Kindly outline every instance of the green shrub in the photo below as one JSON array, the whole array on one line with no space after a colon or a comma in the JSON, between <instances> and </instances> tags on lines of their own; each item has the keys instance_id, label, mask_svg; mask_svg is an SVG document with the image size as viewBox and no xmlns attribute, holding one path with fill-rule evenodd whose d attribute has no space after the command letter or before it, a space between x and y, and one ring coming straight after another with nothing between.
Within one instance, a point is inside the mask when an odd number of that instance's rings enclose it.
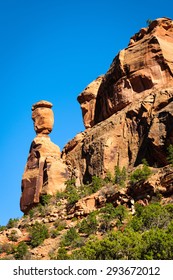
<instances>
[{"instance_id":1,"label":"green shrub","mask_svg":"<svg viewBox=\"0 0 173 280\"><path fill-rule=\"evenodd\" d=\"M62 238L60 245L64 247L65 246L70 246L72 248L81 247L79 246L83 245L83 241L79 234L77 232L75 228L70 228Z\"/></svg>"},{"instance_id":2,"label":"green shrub","mask_svg":"<svg viewBox=\"0 0 173 280\"><path fill-rule=\"evenodd\" d=\"M64 192L59 192L58 190L56 194L56 198L59 202L60 199L66 198L65 190Z\"/></svg>"},{"instance_id":3,"label":"green shrub","mask_svg":"<svg viewBox=\"0 0 173 280\"><path fill-rule=\"evenodd\" d=\"M142 168L139 168L137 169L131 174L130 179L131 183L133 184L140 181L145 181L152 173L146 161L146 160L141 161L143 162L143 164Z\"/></svg>"},{"instance_id":4,"label":"green shrub","mask_svg":"<svg viewBox=\"0 0 173 280\"><path fill-rule=\"evenodd\" d=\"M67 249L66 251L65 247L61 247L58 249L58 253L56 259L57 260L66 260L70 259L69 255L67 253Z\"/></svg>"},{"instance_id":5,"label":"green shrub","mask_svg":"<svg viewBox=\"0 0 173 280\"><path fill-rule=\"evenodd\" d=\"M150 205L149 206L144 208L144 210L142 214L143 224L144 228L148 229L153 228L166 228L170 221L170 217L169 217L168 213L164 207L162 207L159 203L155 203Z\"/></svg>"},{"instance_id":6,"label":"green shrub","mask_svg":"<svg viewBox=\"0 0 173 280\"><path fill-rule=\"evenodd\" d=\"M28 214L29 214L29 217L32 218L34 217L34 213L35 213L34 209L31 209Z\"/></svg>"},{"instance_id":7,"label":"green shrub","mask_svg":"<svg viewBox=\"0 0 173 280\"><path fill-rule=\"evenodd\" d=\"M8 222L6 227L9 229L10 228L17 227L17 226L19 219L17 218L14 219L10 218Z\"/></svg>"},{"instance_id":8,"label":"green shrub","mask_svg":"<svg viewBox=\"0 0 173 280\"><path fill-rule=\"evenodd\" d=\"M37 207L36 207L34 211L37 211L34 213L38 214L39 212L39 216L44 217L45 217L49 214L50 210L48 205L42 205L40 202Z\"/></svg>"},{"instance_id":9,"label":"green shrub","mask_svg":"<svg viewBox=\"0 0 173 280\"><path fill-rule=\"evenodd\" d=\"M65 228L66 224L66 222L59 219L57 219L54 223L55 229L51 230L50 234L52 238L56 238L59 234L60 236L60 231L61 231Z\"/></svg>"},{"instance_id":10,"label":"green shrub","mask_svg":"<svg viewBox=\"0 0 173 280\"><path fill-rule=\"evenodd\" d=\"M113 182L113 177L110 171L107 171L106 175L104 179L104 182L107 183Z\"/></svg>"},{"instance_id":11,"label":"green shrub","mask_svg":"<svg viewBox=\"0 0 173 280\"><path fill-rule=\"evenodd\" d=\"M103 185L103 182L101 178L96 176L93 176L92 179L92 183L90 187L91 188L91 192L94 193L98 191Z\"/></svg>"},{"instance_id":12,"label":"green shrub","mask_svg":"<svg viewBox=\"0 0 173 280\"><path fill-rule=\"evenodd\" d=\"M91 213L86 217L88 218L83 219L81 223L79 225L79 231L80 233L84 233L88 235L96 233L97 229L98 221L97 223L96 214L97 213L93 212Z\"/></svg>"},{"instance_id":13,"label":"green shrub","mask_svg":"<svg viewBox=\"0 0 173 280\"><path fill-rule=\"evenodd\" d=\"M173 258L173 238L172 234L168 234L165 230L156 228L158 229L152 229L148 231L145 232L142 236L143 246L141 255L141 259L148 260L172 260Z\"/></svg>"},{"instance_id":14,"label":"green shrub","mask_svg":"<svg viewBox=\"0 0 173 280\"><path fill-rule=\"evenodd\" d=\"M92 178L92 182L90 184L80 185L82 186L78 187L77 191L80 199L81 198L82 198L92 194L93 193L97 192L103 185L103 180L100 178L96 176L93 176Z\"/></svg>"},{"instance_id":15,"label":"green shrub","mask_svg":"<svg viewBox=\"0 0 173 280\"><path fill-rule=\"evenodd\" d=\"M140 234L136 233L131 230L127 230L123 232L118 231L109 233L106 237L101 240L89 241L81 249L76 251L72 253L71 258L72 259L91 260L116 260L125 259L123 260L130 259L128 260L140 259L141 255L141 238Z\"/></svg>"},{"instance_id":16,"label":"green shrub","mask_svg":"<svg viewBox=\"0 0 173 280\"><path fill-rule=\"evenodd\" d=\"M0 226L0 231L4 231L6 228L6 226Z\"/></svg>"},{"instance_id":17,"label":"green shrub","mask_svg":"<svg viewBox=\"0 0 173 280\"><path fill-rule=\"evenodd\" d=\"M57 230L61 231L62 230L66 227L66 221L60 220L61 219L56 219L55 223L54 221L54 226L55 226Z\"/></svg>"},{"instance_id":18,"label":"green shrub","mask_svg":"<svg viewBox=\"0 0 173 280\"><path fill-rule=\"evenodd\" d=\"M43 243L44 240L49 237L48 229L47 228L44 224L41 224L37 222L29 229L30 239L30 244L33 248L38 246Z\"/></svg>"},{"instance_id":19,"label":"green shrub","mask_svg":"<svg viewBox=\"0 0 173 280\"><path fill-rule=\"evenodd\" d=\"M120 226L125 218L126 218L128 214L126 207L122 205L120 205L116 207L114 207L112 203L107 203L105 207L101 209L100 213L101 212L102 213L101 218L101 227L100 225L101 230L105 231L110 230L112 226L111 225L113 220L117 219L116 224L118 226Z\"/></svg>"},{"instance_id":20,"label":"green shrub","mask_svg":"<svg viewBox=\"0 0 173 280\"><path fill-rule=\"evenodd\" d=\"M125 186L126 176L127 178L126 172L126 168L124 167L123 166L122 171L119 166L115 166L115 170L114 172L115 174L114 179L114 183L119 185L123 187Z\"/></svg>"},{"instance_id":21,"label":"green shrub","mask_svg":"<svg viewBox=\"0 0 173 280\"><path fill-rule=\"evenodd\" d=\"M149 19L148 18L146 22L148 26L152 23L153 20Z\"/></svg>"},{"instance_id":22,"label":"green shrub","mask_svg":"<svg viewBox=\"0 0 173 280\"><path fill-rule=\"evenodd\" d=\"M16 260L23 260L27 259L27 257L28 253L29 253L27 244L23 241L19 243L15 250L15 254L14 255Z\"/></svg>"},{"instance_id":23,"label":"green shrub","mask_svg":"<svg viewBox=\"0 0 173 280\"><path fill-rule=\"evenodd\" d=\"M52 229L50 232L50 236L51 238L55 238L60 235L60 231L56 229Z\"/></svg>"},{"instance_id":24,"label":"green shrub","mask_svg":"<svg viewBox=\"0 0 173 280\"><path fill-rule=\"evenodd\" d=\"M145 207L141 206L141 205L136 208L136 210L135 214L130 223L131 227L136 231L145 231L154 228L167 228L172 219L172 213L170 213L168 212L172 210L172 207L167 207L169 206L164 207L162 206L158 203L153 203ZM136 207L137 203L135 206Z\"/></svg>"},{"instance_id":25,"label":"green shrub","mask_svg":"<svg viewBox=\"0 0 173 280\"><path fill-rule=\"evenodd\" d=\"M16 230L12 230L8 236L8 239L11 241L16 242L17 241L19 237L18 238L18 234Z\"/></svg>"},{"instance_id":26,"label":"green shrub","mask_svg":"<svg viewBox=\"0 0 173 280\"><path fill-rule=\"evenodd\" d=\"M169 165L170 163L172 167L173 165L173 145L169 145L168 149L167 150L168 155L167 158Z\"/></svg>"},{"instance_id":27,"label":"green shrub","mask_svg":"<svg viewBox=\"0 0 173 280\"><path fill-rule=\"evenodd\" d=\"M169 214L173 219L173 204L167 204L163 206L165 210L169 213Z\"/></svg>"},{"instance_id":28,"label":"green shrub","mask_svg":"<svg viewBox=\"0 0 173 280\"><path fill-rule=\"evenodd\" d=\"M49 204L50 200L52 197L50 194L45 194L41 196L40 199L40 203L44 206L48 204Z\"/></svg>"},{"instance_id":29,"label":"green shrub","mask_svg":"<svg viewBox=\"0 0 173 280\"><path fill-rule=\"evenodd\" d=\"M79 199L80 198L75 185L75 180L73 179L74 180L70 180L66 181L66 188L65 192L68 203L71 205L75 204Z\"/></svg>"}]
</instances>

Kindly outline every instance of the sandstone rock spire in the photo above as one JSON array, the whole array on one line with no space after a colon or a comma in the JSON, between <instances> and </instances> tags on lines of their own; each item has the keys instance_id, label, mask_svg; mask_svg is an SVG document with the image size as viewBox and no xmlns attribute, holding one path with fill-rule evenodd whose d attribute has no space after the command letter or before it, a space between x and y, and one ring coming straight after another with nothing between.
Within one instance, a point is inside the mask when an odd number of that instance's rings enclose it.
<instances>
[{"instance_id":1,"label":"sandstone rock spire","mask_svg":"<svg viewBox=\"0 0 173 280\"><path fill-rule=\"evenodd\" d=\"M53 143L48 135L52 131L54 122L54 117L52 109L52 103L43 100L38 102L32 106L32 118L34 122L34 128L37 135L33 141L31 145L27 162L23 176L22 181L22 193L20 203L20 207L22 212L26 213L36 204L40 202L40 196L43 194L49 194L54 195L57 191L61 191L65 189L65 182L68 178L68 174L66 166L61 159L61 155L59 147Z\"/></svg>"}]
</instances>

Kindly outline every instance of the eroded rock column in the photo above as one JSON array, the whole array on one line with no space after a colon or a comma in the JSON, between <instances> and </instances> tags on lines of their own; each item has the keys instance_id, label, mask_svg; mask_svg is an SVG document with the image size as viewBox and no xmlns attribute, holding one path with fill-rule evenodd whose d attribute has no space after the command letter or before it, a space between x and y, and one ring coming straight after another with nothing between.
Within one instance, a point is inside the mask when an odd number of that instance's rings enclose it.
<instances>
[{"instance_id":1,"label":"eroded rock column","mask_svg":"<svg viewBox=\"0 0 173 280\"><path fill-rule=\"evenodd\" d=\"M22 193L20 201L20 207L22 212L26 213L36 204L40 202L40 196L43 194L49 194L54 195L58 191L63 191L65 188L65 182L68 178L67 168L61 158L61 155L59 147L53 143L50 139L49 135L53 128L54 120L54 115L52 109L52 103L45 101L40 101L32 106L32 118L34 123L34 127L36 134L36 136L31 145L27 162L24 173L22 179Z\"/></svg>"}]
</instances>

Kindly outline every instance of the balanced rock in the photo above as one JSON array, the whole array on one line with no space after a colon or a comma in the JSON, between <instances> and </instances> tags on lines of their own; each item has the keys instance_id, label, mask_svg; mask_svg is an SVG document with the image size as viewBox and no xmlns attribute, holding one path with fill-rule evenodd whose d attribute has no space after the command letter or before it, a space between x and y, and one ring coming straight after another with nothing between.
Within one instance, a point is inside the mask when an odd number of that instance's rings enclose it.
<instances>
[{"instance_id":1,"label":"balanced rock","mask_svg":"<svg viewBox=\"0 0 173 280\"><path fill-rule=\"evenodd\" d=\"M51 110L52 104L46 101L41 101L32 106L32 118L34 121L34 127L37 134L31 145L27 162L23 176L22 181L22 193L20 203L20 207L22 212L26 213L36 204L40 202L40 196L43 194L48 194L52 195L59 191L63 191L65 188L65 182L68 178L68 174L66 165L63 162L61 158L61 153L59 147L53 143L48 135L52 130L54 121L52 109Z\"/></svg>"},{"instance_id":2,"label":"balanced rock","mask_svg":"<svg viewBox=\"0 0 173 280\"><path fill-rule=\"evenodd\" d=\"M34 128L36 133L38 134L42 133L43 134L49 134L52 130L54 122L54 117L52 109L51 109L53 105L50 102L41 100L43 101L38 102L32 106L32 118L34 122Z\"/></svg>"}]
</instances>

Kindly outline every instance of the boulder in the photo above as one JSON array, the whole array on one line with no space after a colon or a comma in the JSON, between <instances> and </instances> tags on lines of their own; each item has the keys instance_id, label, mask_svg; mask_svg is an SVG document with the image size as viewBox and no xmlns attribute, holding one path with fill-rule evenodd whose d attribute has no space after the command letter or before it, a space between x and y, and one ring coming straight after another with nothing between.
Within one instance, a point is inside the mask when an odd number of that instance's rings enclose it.
<instances>
[{"instance_id":1,"label":"boulder","mask_svg":"<svg viewBox=\"0 0 173 280\"><path fill-rule=\"evenodd\" d=\"M51 109L53 105L49 102L43 100L38 102L32 106L32 118L34 122L34 128L36 133L39 134L49 134L52 130L54 122L54 117L52 109Z\"/></svg>"}]
</instances>

